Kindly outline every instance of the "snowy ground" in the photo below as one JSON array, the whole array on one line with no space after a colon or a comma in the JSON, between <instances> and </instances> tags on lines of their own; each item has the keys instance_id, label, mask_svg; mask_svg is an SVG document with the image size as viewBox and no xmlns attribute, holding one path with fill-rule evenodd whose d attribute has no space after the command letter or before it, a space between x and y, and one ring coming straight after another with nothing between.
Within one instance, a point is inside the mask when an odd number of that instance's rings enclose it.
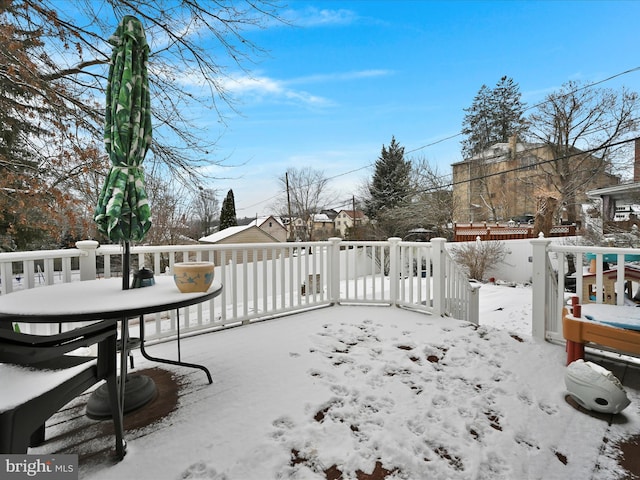
<instances>
[{"instance_id":1,"label":"snowy ground","mask_svg":"<svg viewBox=\"0 0 640 480\"><path fill-rule=\"evenodd\" d=\"M195 479L240 480L360 478L417 479L615 479L620 468L601 451L604 435L613 440L640 431L639 390L628 390L632 403L619 417L623 419L612 431L606 422L572 409L564 400L565 348L531 339L531 288L483 285L480 291L480 328L463 322L386 307L332 307L184 340L182 346L183 360L206 364L214 375L214 385L207 385L202 371L164 366L183 378L178 409L139 438L130 439L126 459L115 465L81 465L80 478L95 480L114 479ZM170 343L151 347L151 355L173 354L176 346ZM158 366L137 357L136 368Z\"/></svg>"}]
</instances>

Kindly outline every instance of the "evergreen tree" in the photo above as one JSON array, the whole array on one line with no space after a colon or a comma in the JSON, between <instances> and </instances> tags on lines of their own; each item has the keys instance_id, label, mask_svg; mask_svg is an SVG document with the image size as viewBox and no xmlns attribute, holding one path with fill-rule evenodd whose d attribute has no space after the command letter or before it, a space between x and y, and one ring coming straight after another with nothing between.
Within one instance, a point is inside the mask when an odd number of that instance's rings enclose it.
<instances>
[{"instance_id":1,"label":"evergreen tree","mask_svg":"<svg viewBox=\"0 0 640 480\"><path fill-rule=\"evenodd\" d=\"M410 191L410 183L411 165L410 161L405 161L404 156L404 147L400 147L393 136L391 142L388 148L383 145L380 157L376 160L374 176L368 188L370 197L365 204L365 210L367 215L371 218L375 218L382 209L391 210L400 205L408 198Z\"/></svg>"},{"instance_id":2,"label":"evergreen tree","mask_svg":"<svg viewBox=\"0 0 640 480\"><path fill-rule=\"evenodd\" d=\"M237 226L238 224L236 214L234 196L232 189L230 189L227 194L223 202L220 217L220 230L223 230L229 227Z\"/></svg>"},{"instance_id":3,"label":"evergreen tree","mask_svg":"<svg viewBox=\"0 0 640 480\"><path fill-rule=\"evenodd\" d=\"M486 85L482 85L471 106L464 110L466 114L463 120L462 133L467 136L462 142L462 152L463 158L469 158L482 152L495 143L507 143L512 135L520 136L526 129L526 123L524 116L525 104L521 102L521 95L518 84L511 78L503 76L494 89L490 89Z\"/></svg>"},{"instance_id":4,"label":"evergreen tree","mask_svg":"<svg viewBox=\"0 0 640 480\"><path fill-rule=\"evenodd\" d=\"M521 95L518 84L514 82L512 78L504 76L497 84L493 91L492 103L494 112L492 121L498 142L508 142L510 137L514 135L521 135L526 129L526 121L523 117L526 105L521 102Z\"/></svg>"}]
</instances>

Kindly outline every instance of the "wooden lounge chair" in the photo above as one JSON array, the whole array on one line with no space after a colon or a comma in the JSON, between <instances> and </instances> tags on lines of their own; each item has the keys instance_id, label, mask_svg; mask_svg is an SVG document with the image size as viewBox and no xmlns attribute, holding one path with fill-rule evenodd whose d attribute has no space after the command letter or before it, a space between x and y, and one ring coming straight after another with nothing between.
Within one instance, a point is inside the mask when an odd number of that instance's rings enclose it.
<instances>
[{"instance_id":1,"label":"wooden lounge chair","mask_svg":"<svg viewBox=\"0 0 640 480\"><path fill-rule=\"evenodd\" d=\"M9 320L3 319L0 325L0 376L3 380L3 392L0 396L0 453L9 454L27 453L28 447L44 443L45 421L66 404L95 384L103 380L107 380L115 430L117 457L121 459L125 453L122 414L118 398L118 387L116 377L116 347L117 325L115 320L102 321L58 334L41 336L19 333L12 330ZM81 347L87 347L96 343L98 347L98 357L75 356L69 353Z\"/></svg>"}]
</instances>

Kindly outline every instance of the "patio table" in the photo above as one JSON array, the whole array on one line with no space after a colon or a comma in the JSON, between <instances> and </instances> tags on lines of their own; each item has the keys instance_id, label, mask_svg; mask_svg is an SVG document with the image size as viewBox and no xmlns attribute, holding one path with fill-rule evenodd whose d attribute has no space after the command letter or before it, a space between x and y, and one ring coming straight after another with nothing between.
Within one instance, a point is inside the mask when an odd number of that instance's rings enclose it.
<instances>
[{"instance_id":1,"label":"patio table","mask_svg":"<svg viewBox=\"0 0 640 480\"><path fill-rule=\"evenodd\" d=\"M41 323L61 323L84 322L111 319L117 319L122 322L121 329L122 345L127 345L128 319L135 317L141 317L140 337L142 354L151 360L202 369L207 375L210 384L212 381L211 374L205 366L185 362L148 356L144 348L144 334L143 315L173 310L207 301L221 294L223 286L215 280L207 292L183 293L176 287L172 276L155 276L155 285L141 288L122 290L122 280L118 278L93 280L56 284L49 286L24 290L0 296L0 324L8 322ZM121 377L126 379L128 348L120 348ZM120 407L124 410L125 381L120 381ZM180 338L178 329L178 344ZM113 350L112 355L118 355Z\"/></svg>"}]
</instances>

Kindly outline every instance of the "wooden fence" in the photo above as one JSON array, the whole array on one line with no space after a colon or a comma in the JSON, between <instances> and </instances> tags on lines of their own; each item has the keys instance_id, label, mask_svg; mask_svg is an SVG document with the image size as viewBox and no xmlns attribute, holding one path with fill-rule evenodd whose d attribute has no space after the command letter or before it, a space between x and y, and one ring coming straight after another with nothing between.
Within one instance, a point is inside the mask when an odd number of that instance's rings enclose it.
<instances>
[{"instance_id":1,"label":"wooden fence","mask_svg":"<svg viewBox=\"0 0 640 480\"><path fill-rule=\"evenodd\" d=\"M528 239L535 238L533 231L533 224L520 224L502 223L492 224L484 222L481 223L454 224L454 242L474 241L478 236L482 241L490 240L499 240ZM552 227L549 237L576 236L576 225L557 225Z\"/></svg>"}]
</instances>

